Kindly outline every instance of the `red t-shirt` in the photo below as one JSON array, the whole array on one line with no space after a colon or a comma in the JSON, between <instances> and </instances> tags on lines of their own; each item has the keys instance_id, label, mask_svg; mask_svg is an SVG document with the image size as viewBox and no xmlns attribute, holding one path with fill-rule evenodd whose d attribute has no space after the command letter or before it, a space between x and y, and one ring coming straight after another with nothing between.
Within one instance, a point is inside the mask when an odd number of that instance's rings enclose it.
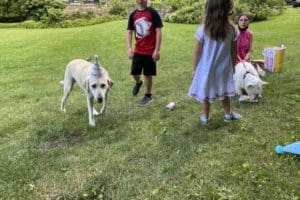
<instances>
[{"instance_id":1,"label":"red t-shirt","mask_svg":"<svg viewBox=\"0 0 300 200\"><path fill-rule=\"evenodd\" d=\"M141 11L142 10L134 10L129 17L127 30L133 30L135 34L135 40L136 40L134 52L139 54L148 55L152 55L155 49L156 39L156 28L160 28L163 27L162 21L157 11L150 7L147 7L147 8Z\"/></svg>"}]
</instances>

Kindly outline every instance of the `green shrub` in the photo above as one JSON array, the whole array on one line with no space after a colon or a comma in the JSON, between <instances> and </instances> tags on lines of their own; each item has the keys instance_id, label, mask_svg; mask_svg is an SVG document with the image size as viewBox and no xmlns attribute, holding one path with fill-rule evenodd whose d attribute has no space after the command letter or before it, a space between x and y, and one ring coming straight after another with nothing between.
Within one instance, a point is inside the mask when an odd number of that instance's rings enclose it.
<instances>
[{"instance_id":1,"label":"green shrub","mask_svg":"<svg viewBox=\"0 0 300 200\"><path fill-rule=\"evenodd\" d=\"M200 18L202 14L204 6L204 4L202 3L195 3L191 6L187 6L179 10L178 10L171 14L166 16L165 21L173 23L178 23L195 24L199 24L200 22Z\"/></svg>"},{"instance_id":2,"label":"green shrub","mask_svg":"<svg viewBox=\"0 0 300 200\"><path fill-rule=\"evenodd\" d=\"M47 20L51 21L52 20L57 20L54 18L57 18L60 14L58 13L63 11L61 10L65 7L63 3L57 0L22 0L24 1L21 7L26 16L27 19L32 19L38 21L43 20ZM46 19L47 17L51 18L53 19Z\"/></svg>"},{"instance_id":3,"label":"green shrub","mask_svg":"<svg viewBox=\"0 0 300 200\"><path fill-rule=\"evenodd\" d=\"M160 8L162 7L162 6L160 2L151 2L151 7L153 8L157 8L155 9Z\"/></svg>"},{"instance_id":4,"label":"green shrub","mask_svg":"<svg viewBox=\"0 0 300 200\"><path fill-rule=\"evenodd\" d=\"M0 0L0 22L18 22L23 21L27 19L32 19L38 21L42 20L51 21L59 20L60 19L56 19L62 15L63 14L58 14L63 10L65 6L64 5L61 1L57 0L4 0ZM46 19L49 17L51 19Z\"/></svg>"},{"instance_id":5,"label":"green shrub","mask_svg":"<svg viewBox=\"0 0 300 200\"><path fill-rule=\"evenodd\" d=\"M259 21L266 20L269 16L282 14L284 7L285 3L284 0L261 0L263 1L255 0L250 0L252 1L246 0L236 0L234 5L235 7L235 16L237 16L241 13L246 13L251 17L253 21Z\"/></svg>"},{"instance_id":6,"label":"green shrub","mask_svg":"<svg viewBox=\"0 0 300 200\"><path fill-rule=\"evenodd\" d=\"M234 15L232 16L234 21L237 22L237 16L241 13L247 13L251 17L253 21L259 21L266 20L269 16L282 14L284 7L284 0L234 0ZM195 24L199 23L201 15L203 14L204 8L204 0L199 0L195 3L191 4L193 0L176 1L174 0L166 0L163 2L170 6L173 10L177 10L176 11L166 16L165 21L173 23L182 23ZM187 6L182 6L183 5L189 5Z\"/></svg>"},{"instance_id":7,"label":"green shrub","mask_svg":"<svg viewBox=\"0 0 300 200\"><path fill-rule=\"evenodd\" d=\"M83 16L85 19L91 19L96 17L96 13L92 10L86 10L88 11L84 13Z\"/></svg>"},{"instance_id":8,"label":"green shrub","mask_svg":"<svg viewBox=\"0 0 300 200\"><path fill-rule=\"evenodd\" d=\"M122 19L124 18L120 16L116 16L110 15L112 16L104 16L98 17L91 19L84 19L66 20L55 23L39 22L37 22L33 20L29 20L24 22L19 25L19 27L31 29L42 28L65 28L78 27L87 26L104 23L106 22L118 20Z\"/></svg>"},{"instance_id":9,"label":"green shrub","mask_svg":"<svg viewBox=\"0 0 300 200\"><path fill-rule=\"evenodd\" d=\"M64 20L65 16L65 13L60 10L54 8L51 8L47 9L47 14L45 14L41 17L40 21L45 24L55 24L59 22Z\"/></svg>"},{"instance_id":10,"label":"green shrub","mask_svg":"<svg viewBox=\"0 0 300 200\"><path fill-rule=\"evenodd\" d=\"M21 8L22 2L21 0L13 0L15 1L9 0L0 0L0 22L19 22L25 20L26 16L24 12Z\"/></svg>"},{"instance_id":11,"label":"green shrub","mask_svg":"<svg viewBox=\"0 0 300 200\"><path fill-rule=\"evenodd\" d=\"M43 28L43 24L41 22L37 22L33 20L29 20L22 22L20 25L20 27L30 29Z\"/></svg>"},{"instance_id":12,"label":"green shrub","mask_svg":"<svg viewBox=\"0 0 300 200\"><path fill-rule=\"evenodd\" d=\"M163 3L167 6L171 7L171 10L174 11L175 11L184 7L193 5L193 3L200 2L202 2L202 0L201 1L197 0L179 0L181 1L175 0L164 0Z\"/></svg>"},{"instance_id":13,"label":"green shrub","mask_svg":"<svg viewBox=\"0 0 300 200\"><path fill-rule=\"evenodd\" d=\"M109 13L109 14L113 15L126 16L127 14L127 4L123 2L119 1L113 1L113 2L110 8Z\"/></svg>"}]
</instances>

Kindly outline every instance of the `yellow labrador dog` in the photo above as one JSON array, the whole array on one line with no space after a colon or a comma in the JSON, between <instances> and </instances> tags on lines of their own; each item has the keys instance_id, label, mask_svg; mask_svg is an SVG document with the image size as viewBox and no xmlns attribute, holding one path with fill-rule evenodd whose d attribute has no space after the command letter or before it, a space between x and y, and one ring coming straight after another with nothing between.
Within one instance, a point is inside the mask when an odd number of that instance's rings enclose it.
<instances>
[{"instance_id":1,"label":"yellow labrador dog","mask_svg":"<svg viewBox=\"0 0 300 200\"><path fill-rule=\"evenodd\" d=\"M110 78L108 72L103 68L99 62L98 55L94 55L95 61L96 62L92 63L82 59L77 59L73 60L67 65L65 73L64 81L60 81L64 86L63 96L61 102L61 111L66 113L65 105L68 97L72 90L73 86L75 82L83 89L87 98L87 102L89 121L89 126L95 126L95 122L94 115L104 114L107 103L107 99L108 93L114 82ZM104 103L99 114L94 107L94 100L99 103Z\"/></svg>"}]
</instances>

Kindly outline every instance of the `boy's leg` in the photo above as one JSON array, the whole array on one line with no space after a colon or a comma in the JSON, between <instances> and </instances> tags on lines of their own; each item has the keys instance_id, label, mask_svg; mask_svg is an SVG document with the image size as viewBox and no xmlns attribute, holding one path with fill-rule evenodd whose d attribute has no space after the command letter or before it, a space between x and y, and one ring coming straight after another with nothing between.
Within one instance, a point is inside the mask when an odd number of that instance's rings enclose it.
<instances>
[{"instance_id":1,"label":"boy's leg","mask_svg":"<svg viewBox=\"0 0 300 200\"><path fill-rule=\"evenodd\" d=\"M141 105L144 105L149 103L153 100L152 97L151 91L152 89L152 76L144 76L145 83L145 87L146 89L144 97L139 101L140 106Z\"/></svg>"},{"instance_id":2,"label":"boy's leg","mask_svg":"<svg viewBox=\"0 0 300 200\"><path fill-rule=\"evenodd\" d=\"M141 76L142 68L142 59L141 55L134 54L132 61L131 72L131 74L136 83L135 84L132 90L132 95L134 95L134 96L138 94L141 86L142 84Z\"/></svg>"},{"instance_id":3,"label":"boy's leg","mask_svg":"<svg viewBox=\"0 0 300 200\"><path fill-rule=\"evenodd\" d=\"M152 76L144 76L145 82L145 88L146 86L145 94L151 94L152 88Z\"/></svg>"},{"instance_id":4,"label":"boy's leg","mask_svg":"<svg viewBox=\"0 0 300 200\"><path fill-rule=\"evenodd\" d=\"M139 75L133 75L133 77L136 83L135 84L132 90L132 93L134 96L138 94L141 86L143 82L142 83L141 76Z\"/></svg>"},{"instance_id":5,"label":"boy's leg","mask_svg":"<svg viewBox=\"0 0 300 200\"><path fill-rule=\"evenodd\" d=\"M136 83L140 83L141 80L141 76L139 75L133 75L133 77Z\"/></svg>"},{"instance_id":6,"label":"boy's leg","mask_svg":"<svg viewBox=\"0 0 300 200\"><path fill-rule=\"evenodd\" d=\"M153 78L151 77L156 75L156 64L153 60L152 56L150 55L148 55L143 58L145 59L143 65L144 66L143 70L145 85L145 94L143 98L139 102L139 104L143 105L147 104L153 100L152 97L152 93L151 95L153 83L152 79Z\"/></svg>"}]
</instances>

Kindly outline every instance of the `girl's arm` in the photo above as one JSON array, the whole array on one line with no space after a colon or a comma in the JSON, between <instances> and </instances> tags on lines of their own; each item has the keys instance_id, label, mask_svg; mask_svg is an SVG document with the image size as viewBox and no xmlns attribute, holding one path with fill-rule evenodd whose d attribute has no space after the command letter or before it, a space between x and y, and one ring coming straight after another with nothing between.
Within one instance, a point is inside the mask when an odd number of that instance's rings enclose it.
<instances>
[{"instance_id":1,"label":"girl's arm","mask_svg":"<svg viewBox=\"0 0 300 200\"><path fill-rule=\"evenodd\" d=\"M231 57L232 61L233 73L235 73L235 67L237 60L237 42L235 39L233 42L232 40L231 47Z\"/></svg>"},{"instance_id":2,"label":"girl's arm","mask_svg":"<svg viewBox=\"0 0 300 200\"><path fill-rule=\"evenodd\" d=\"M193 56L193 70L192 75L194 78L195 69L196 71L197 66L202 54L203 42L202 40L196 40L194 51Z\"/></svg>"},{"instance_id":3,"label":"girl's arm","mask_svg":"<svg viewBox=\"0 0 300 200\"><path fill-rule=\"evenodd\" d=\"M250 36L249 49L246 55L245 54L244 60L248 61L249 63L250 61L250 59L253 51L252 46L253 40L253 36L251 32Z\"/></svg>"}]
</instances>

